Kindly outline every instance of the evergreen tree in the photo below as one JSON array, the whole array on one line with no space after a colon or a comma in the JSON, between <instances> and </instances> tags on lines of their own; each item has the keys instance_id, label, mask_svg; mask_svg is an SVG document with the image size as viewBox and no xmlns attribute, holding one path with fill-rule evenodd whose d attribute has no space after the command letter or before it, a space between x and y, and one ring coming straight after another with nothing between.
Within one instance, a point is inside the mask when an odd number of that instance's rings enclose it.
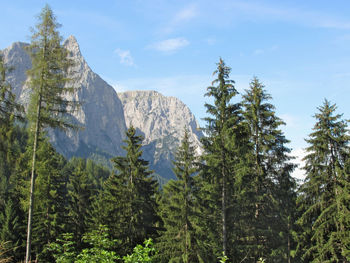
<instances>
[{"instance_id":1,"label":"evergreen tree","mask_svg":"<svg viewBox=\"0 0 350 263\"><path fill-rule=\"evenodd\" d=\"M55 17L50 7L47 4L43 9L38 18L39 22L33 30L32 40L28 50L32 58L32 67L27 73L29 80L29 85L32 91L28 115L33 142L33 154L32 163L29 210L28 221L26 259L26 263L29 262L31 255L31 243L32 221L34 202L34 189L38 140L42 132L44 127L59 128L67 128L73 126L63 117L67 110L67 106L73 106L73 103L65 99L62 95L74 92L73 88L66 85L67 81L66 74L71 62L68 58L66 49L62 47L61 42L62 40L57 30L60 26L57 22Z\"/></svg>"},{"instance_id":2,"label":"evergreen tree","mask_svg":"<svg viewBox=\"0 0 350 263\"><path fill-rule=\"evenodd\" d=\"M15 165L14 164L17 157L20 152L20 148L18 144L17 136L19 135L19 129L15 125L15 121L16 117L20 117L19 114L21 113L22 109L21 105L17 104L15 101L15 96L12 92L10 84L6 81L6 75L9 69L4 65L3 58L0 53L0 211L4 204L1 202L5 202L7 199L9 189L10 177L14 170Z\"/></svg>"},{"instance_id":3,"label":"evergreen tree","mask_svg":"<svg viewBox=\"0 0 350 263\"><path fill-rule=\"evenodd\" d=\"M205 130L206 137L204 137L202 141L205 152L204 156L205 168L202 175L205 182L202 187L204 207L208 208L204 212L208 218L206 228L211 229L208 233L214 253L217 257L223 254L229 256L228 245L228 237L230 231L233 231L233 226L227 223L231 220L227 217L233 216L232 205L233 199L228 204L229 196L233 196L233 188L235 173L235 165L238 161L236 151L238 151L237 145L239 134L239 124L241 120L240 113L240 103L232 104L230 100L238 94L234 86L234 81L229 79L231 69L225 65L224 61L221 58L217 65L217 69L213 74L218 76L207 89L206 96L210 97L214 99L214 104L205 104L207 111L211 116L206 118L207 126ZM218 247L219 243L223 246ZM230 213L227 212L230 207Z\"/></svg>"},{"instance_id":4,"label":"evergreen tree","mask_svg":"<svg viewBox=\"0 0 350 263\"><path fill-rule=\"evenodd\" d=\"M267 258L267 260L275 262L284 262L290 259L290 246L285 240L290 240L292 219L291 217L295 208L295 189L296 185L295 180L291 177L291 173L294 169L294 165L290 163L291 157L288 155L291 150L285 146L289 141L285 137L279 127L284 124L282 120L276 116L274 106L268 102L271 98L257 78L255 77L250 84L250 88L243 93L244 121L248 128L249 134L249 143L251 155L249 173L247 174L249 183L241 186L245 189L245 197L242 204L244 210L251 212L250 215L246 215L247 219L245 228L246 242L245 246L251 251L251 256L256 261L260 258Z\"/></svg>"},{"instance_id":5,"label":"evergreen tree","mask_svg":"<svg viewBox=\"0 0 350 263\"><path fill-rule=\"evenodd\" d=\"M298 238L298 249L301 254L304 261L313 262L348 262L350 259L350 214L349 207L350 203L349 154L349 137L346 121L342 120L340 114L335 114L336 106L325 100L322 106L318 108L319 112L315 115L316 123L313 130L306 141L310 145L306 148L307 154L305 158L304 157L306 176L304 183L301 187L298 202L302 214L298 221L302 230Z\"/></svg>"},{"instance_id":6,"label":"evergreen tree","mask_svg":"<svg viewBox=\"0 0 350 263\"><path fill-rule=\"evenodd\" d=\"M4 64L2 55L0 53L0 242L7 246L7 252L3 256L10 255L14 260L19 259L18 256L23 235L23 219L22 212L19 205L19 196L15 189L17 184L15 177L15 172L19 156L23 150L23 143L25 139L22 136L23 130L14 124L16 120L23 120L21 115L23 110L21 105L15 102L15 96L12 92L10 84L6 81L6 76L9 70Z\"/></svg>"},{"instance_id":7,"label":"evergreen tree","mask_svg":"<svg viewBox=\"0 0 350 263\"><path fill-rule=\"evenodd\" d=\"M156 236L156 229L155 225L158 220L156 213L156 204L155 197L157 185L155 180L151 176L153 171L150 171L148 162L141 158L142 154L141 147L142 137L136 135L136 130L131 126L126 133L126 146L122 146L126 153L126 157L116 157L112 159L115 169L115 173L108 178L105 183L104 192L101 197L99 208L103 208L98 213L100 214L98 223L105 225L109 228L113 238L120 240L123 245L118 252L122 255L131 252L134 246L143 242L147 238Z\"/></svg>"},{"instance_id":8,"label":"evergreen tree","mask_svg":"<svg viewBox=\"0 0 350 263\"><path fill-rule=\"evenodd\" d=\"M69 206L69 215L68 213L69 220L68 224L70 229L69 232L73 233L74 240L76 243L78 249L82 247L82 236L86 233L91 222L91 216L92 202L93 198L97 196L97 191L96 187L92 182L92 180L88 177L88 173L86 168L87 162L85 159L79 158L73 158L69 163L69 168L70 172L68 188Z\"/></svg>"},{"instance_id":9,"label":"evergreen tree","mask_svg":"<svg viewBox=\"0 0 350 263\"><path fill-rule=\"evenodd\" d=\"M175 158L173 171L178 180L171 180L164 186L160 204L160 212L161 218L164 223L165 230L161 235L158 246L160 252L159 257L162 262L203 262L203 249L201 246L201 241L198 237L197 233L198 229L198 209L196 209L196 195L197 191L194 177L198 171L198 163L194 148L189 140L187 129L181 144L176 153Z\"/></svg>"},{"instance_id":10,"label":"evergreen tree","mask_svg":"<svg viewBox=\"0 0 350 263\"><path fill-rule=\"evenodd\" d=\"M37 262L49 262L53 260L51 253L47 250L47 246L57 238L61 234L67 231L67 186L67 178L62 174L65 163L65 159L54 150L53 146L45 139L42 140L37 150L37 161L36 166L37 182L37 186L34 193L36 200L33 217L34 218L32 239L33 247L33 252L35 252Z\"/></svg>"}]
</instances>

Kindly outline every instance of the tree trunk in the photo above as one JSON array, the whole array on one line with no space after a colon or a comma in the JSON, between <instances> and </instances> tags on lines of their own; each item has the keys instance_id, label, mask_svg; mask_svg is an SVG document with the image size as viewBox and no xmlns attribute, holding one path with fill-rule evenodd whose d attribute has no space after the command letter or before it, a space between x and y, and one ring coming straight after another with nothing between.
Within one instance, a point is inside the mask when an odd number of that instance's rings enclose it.
<instances>
[{"instance_id":1,"label":"tree trunk","mask_svg":"<svg viewBox=\"0 0 350 263\"><path fill-rule=\"evenodd\" d=\"M291 230L290 229L290 218L288 218L288 227L287 225L288 230L287 239L288 237L287 244L287 259L288 263L291 263L291 249L290 234Z\"/></svg>"},{"instance_id":2,"label":"tree trunk","mask_svg":"<svg viewBox=\"0 0 350 263\"><path fill-rule=\"evenodd\" d=\"M35 130L34 138L33 151L32 163L31 176L30 194L29 201L28 223L27 230L27 235L26 254L25 263L26 263L30 262L31 254L31 246L32 224L33 211L34 203L34 195L35 173L36 155L40 126L39 128L39 123L41 107L41 97L40 95L37 108L37 112Z\"/></svg>"},{"instance_id":3,"label":"tree trunk","mask_svg":"<svg viewBox=\"0 0 350 263\"><path fill-rule=\"evenodd\" d=\"M223 252L226 257L227 254L227 228L226 209L226 184L225 161L225 157L223 152L223 158L222 177L222 227L223 245Z\"/></svg>"}]
</instances>

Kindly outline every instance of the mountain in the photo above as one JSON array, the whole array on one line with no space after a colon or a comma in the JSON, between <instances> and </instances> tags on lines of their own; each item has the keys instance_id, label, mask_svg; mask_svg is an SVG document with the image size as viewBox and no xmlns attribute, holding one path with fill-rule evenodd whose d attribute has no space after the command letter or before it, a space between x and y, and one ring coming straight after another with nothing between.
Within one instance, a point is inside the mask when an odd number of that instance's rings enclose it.
<instances>
[{"instance_id":1,"label":"mountain","mask_svg":"<svg viewBox=\"0 0 350 263\"><path fill-rule=\"evenodd\" d=\"M192 140L200 151L199 139L202 135L197 129L197 124L195 118L186 105L176 98L172 97L166 97L155 91L132 91L117 94L113 87L92 71L82 55L79 46L75 37L71 36L63 43L75 65L69 71L68 77L73 80L69 85L73 85L78 90L67 99L83 102L82 106L69 116L73 122L84 129L77 131L62 132L58 130L48 130L48 134L52 143L57 150L68 158L75 156L93 159L108 165L111 157L124 154L122 147L126 129L132 124L145 138L143 150L145 159L149 161L156 173L166 178L174 178L171 171L173 154L183 135L185 127L189 129ZM17 42L2 51L6 66L14 68L6 78L11 85L18 100L26 106L28 103L30 90L26 84L27 78L26 71L31 68L31 58L24 49L29 44Z\"/></svg>"},{"instance_id":2,"label":"mountain","mask_svg":"<svg viewBox=\"0 0 350 263\"><path fill-rule=\"evenodd\" d=\"M194 116L186 105L178 99L174 97L167 97L155 91L126 91L128 92L117 93L123 104L126 124L128 128L132 125L144 136L144 152L145 158L150 160L151 168L161 174L168 174L167 178L174 178L174 174L170 173L172 166L171 160L173 160L176 149L183 137L185 129L189 130L190 139L196 148L199 155L201 151L201 148L199 140L202 135L198 128L198 124Z\"/></svg>"},{"instance_id":3,"label":"mountain","mask_svg":"<svg viewBox=\"0 0 350 263\"><path fill-rule=\"evenodd\" d=\"M78 132L73 131L63 132L56 130L49 130L49 134L51 141L57 150L67 157L78 156L89 158L98 156L108 158L117 155L122 154L121 145L126 129L123 108L121 103L113 87L108 84L94 72L90 68L81 54L79 46L75 38L71 36L63 43L69 52L69 56L73 59L74 65L70 70L68 77L73 80L69 85L78 88L77 92L68 99L82 102L82 106L70 116L73 122L84 129ZM26 105L28 104L30 91L26 83L26 71L31 68L31 58L24 49L29 44L21 43L15 43L2 52L6 65L14 69L10 73L7 78L20 102Z\"/></svg>"}]
</instances>

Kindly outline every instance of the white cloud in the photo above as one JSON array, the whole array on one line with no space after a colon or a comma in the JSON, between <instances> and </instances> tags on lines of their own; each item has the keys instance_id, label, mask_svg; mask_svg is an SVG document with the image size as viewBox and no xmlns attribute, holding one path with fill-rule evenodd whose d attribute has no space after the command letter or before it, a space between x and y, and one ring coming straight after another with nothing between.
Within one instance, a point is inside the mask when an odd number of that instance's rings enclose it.
<instances>
[{"instance_id":1,"label":"white cloud","mask_svg":"<svg viewBox=\"0 0 350 263\"><path fill-rule=\"evenodd\" d=\"M119 56L120 60L120 63L129 66L135 66L133 59L129 50L123 50L118 48L113 52L115 53Z\"/></svg>"},{"instance_id":2,"label":"white cloud","mask_svg":"<svg viewBox=\"0 0 350 263\"><path fill-rule=\"evenodd\" d=\"M183 38L172 38L174 39L169 39L158 42L153 44L149 46L149 48L163 52L173 52L178 50L188 45L189 45L189 41L187 39Z\"/></svg>"}]
</instances>

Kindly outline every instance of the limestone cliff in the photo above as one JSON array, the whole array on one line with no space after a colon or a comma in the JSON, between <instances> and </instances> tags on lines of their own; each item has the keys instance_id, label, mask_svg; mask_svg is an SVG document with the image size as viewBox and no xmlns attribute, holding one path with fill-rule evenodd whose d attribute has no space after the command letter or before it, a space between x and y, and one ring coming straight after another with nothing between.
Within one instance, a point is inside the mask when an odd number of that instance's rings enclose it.
<instances>
[{"instance_id":1,"label":"limestone cliff","mask_svg":"<svg viewBox=\"0 0 350 263\"><path fill-rule=\"evenodd\" d=\"M83 130L62 132L57 130L48 130L49 137L56 149L68 158L75 156L90 158L108 163L110 158L117 155L122 155L126 154L121 148L125 134L126 128L132 125L145 137L144 143L144 158L150 162L152 168L159 175L166 178L174 178L172 171L172 162L175 151L183 137L185 128L189 130L191 140L195 145L199 154L201 150L199 139L202 135L198 128L195 118L187 106L175 97L166 97L155 91L131 91L117 94L112 86L105 82L102 78L92 71L82 55L75 37L71 36L63 43L69 52L70 57L74 62L74 66L70 70L68 76L73 81L66 85L75 86L76 92L68 97L67 99L81 102L81 107L69 116L73 123L84 128ZM30 90L26 84L27 79L26 71L31 68L31 58L24 49L29 44L16 42L1 52L4 57L5 64L13 69L7 77L8 82L12 85L14 93L20 102L27 106L29 100Z\"/></svg>"},{"instance_id":2,"label":"limestone cliff","mask_svg":"<svg viewBox=\"0 0 350 263\"><path fill-rule=\"evenodd\" d=\"M121 146L126 129L122 105L114 89L94 72L90 68L81 54L79 46L75 38L71 36L63 43L67 49L71 58L74 62L74 66L70 70L69 77L73 81L68 84L77 88L77 92L68 98L81 102L82 104L79 110L71 114L72 122L84 128L79 131L69 131L65 133L57 130L53 131L48 131L51 141L58 151L68 157L75 156L90 157L95 154L104 155L108 158L122 153ZM15 43L3 51L5 64L12 67L13 71L9 74L8 79L17 97L25 106L28 102L30 91L25 82L27 78L26 72L31 66L31 59L24 49L27 44L21 43Z\"/></svg>"},{"instance_id":3,"label":"limestone cliff","mask_svg":"<svg viewBox=\"0 0 350 263\"><path fill-rule=\"evenodd\" d=\"M162 176L168 178L174 178L171 169L175 151L183 137L185 129L189 130L190 139L196 148L199 155L201 151L201 148L199 140L202 135L198 128L198 124L194 116L186 105L178 99L174 97L167 97L155 91L129 91L118 94L123 104L126 123L127 127L134 126L144 137L144 156L151 161L151 166Z\"/></svg>"}]
</instances>

